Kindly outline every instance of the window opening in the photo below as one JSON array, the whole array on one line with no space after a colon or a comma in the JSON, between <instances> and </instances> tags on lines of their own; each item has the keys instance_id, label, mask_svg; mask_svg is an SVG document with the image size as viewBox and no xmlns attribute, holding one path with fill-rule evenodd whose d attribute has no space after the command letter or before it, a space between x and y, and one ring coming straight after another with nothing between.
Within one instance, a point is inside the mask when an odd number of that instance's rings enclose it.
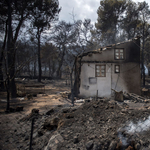
<instances>
[{"instance_id":1,"label":"window opening","mask_svg":"<svg viewBox=\"0 0 150 150\"><path fill-rule=\"evenodd\" d=\"M96 65L96 77L106 77L106 65Z\"/></svg>"},{"instance_id":2,"label":"window opening","mask_svg":"<svg viewBox=\"0 0 150 150\"><path fill-rule=\"evenodd\" d=\"M115 65L115 73L120 73L120 65Z\"/></svg>"},{"instance_id":3,"label":"window opening","mask_svg":"<svg viewBox=\"0 0 150 150\"><path fill-rule=\"evenodd\" d=\"M121 60L124 59L124 49L115 49L115 59Z\"/></svg>"}]
</instances>

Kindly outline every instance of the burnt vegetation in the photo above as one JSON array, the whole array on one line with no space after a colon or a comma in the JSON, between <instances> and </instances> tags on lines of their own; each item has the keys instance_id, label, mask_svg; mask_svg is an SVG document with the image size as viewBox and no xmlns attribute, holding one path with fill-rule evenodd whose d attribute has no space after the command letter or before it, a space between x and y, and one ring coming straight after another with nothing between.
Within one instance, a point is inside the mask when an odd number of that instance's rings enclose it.
<instances>
[{"instance_id":1,"label":"burnt vegetation","mask_svg":"<svg viewBox=\"0 0 150 150\"><path fill-rule=\"evenodd\" d=\"M62 150L68 149L107 150L135 150L150 149L150 140L148 134L150 127L150 121L149 117L150 109L150 9L147 2L140 2L136 3L131 0L101 0L97 12L97 20L93 26L89 17L82 20L76 20L75 15L72 14L73 22L60 21L58 20L61 9L59 5L59 0L1 0L0 3L0 105L0 119L1 117L0 126L1 130L0 141L1 149L29 149L29 146L36 150L44 149L55 149ZM92 57L91 51L100 49L107 45L115 44L135 38L140 36L140 47L141 89L143 97L133 96L135 94L124 94L121 101L96 96L92 98L82 99L75 97L76 93L80 92L75 90L80 86L80 75L82 63L80 58L87 54ZM34 125L33 138L30 142L30 125L34 119ZM80 65L77 71L76 65L77 55L79 58ZM131 59L135 59L136 50L133 50ZM46 105L51 99L55 99L53 103L48 106ZM63 92L68 89L70 92ZM35 109L31 110L35 105ZM31 145L28 144L32 141Z\"/></svg>"}]
</instances>

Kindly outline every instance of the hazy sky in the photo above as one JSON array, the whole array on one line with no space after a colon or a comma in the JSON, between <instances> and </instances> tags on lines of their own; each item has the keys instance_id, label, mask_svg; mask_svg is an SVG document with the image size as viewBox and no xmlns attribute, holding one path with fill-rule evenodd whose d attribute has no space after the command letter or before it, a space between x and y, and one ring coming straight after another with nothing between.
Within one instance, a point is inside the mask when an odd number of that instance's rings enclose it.
<instances>
[{"instance_id":1,"label":"hazy sky","mask_svg":"<svg viewBox=\"0 0 150 150\"><path fill-rule=\"evenodd\" d=\"M73 13L75 15L75 19L77 20L79 19L83 20L89 18L87 19L91 19L92 23L95 23L97 19L97 10L100 5L100 0L59 0L60 7L62 8L60 13L59 16L59 20L63 20L67 22L72 21L72 17L71 14ZM143 0L134 0L132 1L139 2L143 2ZM150 0L145 0L149 5L150 6Z\"/></svg>"}]
</instances>

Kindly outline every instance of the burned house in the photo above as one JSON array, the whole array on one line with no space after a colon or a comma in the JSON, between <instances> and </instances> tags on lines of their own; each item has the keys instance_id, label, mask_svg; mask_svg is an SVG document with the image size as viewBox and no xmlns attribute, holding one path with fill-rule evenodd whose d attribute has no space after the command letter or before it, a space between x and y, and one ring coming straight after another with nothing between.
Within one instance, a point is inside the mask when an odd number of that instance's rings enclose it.
<instances>
[{"instance_id":1,"label":"burned house","mask_svg":"<svg viewBox=\"0 0 150 150\"><path fill-rule=\"evenodd\" d=\"M141 77L140 72L140 38L138 37L133 39L132 39L125 42L115 44L104 47L97 50L95 50L84 53L76 58L75 73L75 85L74 83L75 94L79 96L79 95L85 97L92 97L98 95L98 97L109 97L113 96L113 90L127 92L131 93L140 94Z\"/></svg>"}]
</instances>

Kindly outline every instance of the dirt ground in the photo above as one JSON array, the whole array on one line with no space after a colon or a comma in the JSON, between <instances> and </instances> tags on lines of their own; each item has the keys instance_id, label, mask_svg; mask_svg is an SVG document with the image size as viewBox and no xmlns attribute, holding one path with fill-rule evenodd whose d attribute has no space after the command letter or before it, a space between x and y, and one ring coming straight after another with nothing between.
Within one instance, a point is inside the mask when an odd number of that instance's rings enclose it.
<instances>
[{"instance_id":1,"label":"dirt ground","mask_svg":"<svg viewBox=\"0 0 150 150\"><path fill-rule=\"evenodd\" d=\"M61 99L59 99L59 94L60 92L69 91L70 89L70 85L66 85L66 81L64 80L54 80L42 81L42 85L43 83L45 86L45 91L44 88L26 88L25 91L23 85L30 84L30 85L32 84L36 85L38 83L34 81L36 80L29 80L31 81L21 82L22 83L18 82L17 84L17 88L18 86L20 91L21 90L23 93L25 92L32 95L36 94L37 95L36 97L32 96L31 96L29 100L27 97L23 95L23 97L18 97L15 99L10 100L10 104L12 107L19 106L24 106L24 113L27 113L30 112L33 108L44 109L42 110L49 109L47 108L55 105L60 105L65 103L69 103L66 101L61 101ZM0 92L0 113L4 112L6 108L6 92Z\"/></svg>"},{"instance_id":2,"label":"dirt ground","mask_svg":"<svg viewBox=\"0 0 150 150\"><path fill-rule=\"evenodd\" d=\"M25 149L19 144L23 142L22 139L21 141L20 135L23 134L21 137L23 136L24 138L25 134L24 131L28 133L26 137L26 138L28 142L27 149L29 149L29 138L31 122L20 122L19 120L24 117L30 114L31 110L34 109L39 109L40 115L44 114L49 110L54 107L59 106L71 106L71 101L67 100L69 99L63 98L60 94L60 92L68 91L70 89L69 85L66 85L66 81L64 80L51 80L47 81L42 81L45 86L45 92L44 94L42 89L33 88L31 89L26 89L26 91L34 91L34 93L43 93L43 94L37 94L36 98L31 96L29 100L27 97L18 97L15 99L10 100L10 107L14 107L12 108L23 106L23 111L18 112L6 113L5 114L6 106L6 93L2 92L0 94L0 145L0 149L3 150L8 150ZM28 83L32 84L36 81L27 81L23 83L29 84ZM18 82L18 85L22 85L22 82Z\"/></svg>"},{"instance_id":3,"label":"dirt ground","mask_svg":"<svg viewBox=\"0 0 150 150\"><path fill-rule=\"evenodd\" d=\"M24 94L24 90L28 93L28 97L19 97L16 99L11 100L11 107L15 108L16 107L23 106L23 111L9 113L5 113L6 101L4 93L1 93L0 104L0 150L28 150L30 145L31 127L32 119L35 118L33 128L33 134L32 149L35 150L150 150L150 139L149 135L150 129L150 99L143 101L129 99L125 99L123 102L119 102L112 99L102 98L94 99L96 98L82 99L75 102L75 106L72 107L71 101L68 97L68 93L69 87L64 80L52 80L50 81L42 81L45 86L45 94L42 89L30 88L23 89L21 94ZM24 85L30 82L30 84L36 84L35 81L26 81L22 84L22 81L17 84ZM21 91L20 86L18 91ZM29 94L35 95L33 97ZM30 112L34 109L34 112ZM83 101L83 103L79 103Z\"/></svg>"}]
</instances>

